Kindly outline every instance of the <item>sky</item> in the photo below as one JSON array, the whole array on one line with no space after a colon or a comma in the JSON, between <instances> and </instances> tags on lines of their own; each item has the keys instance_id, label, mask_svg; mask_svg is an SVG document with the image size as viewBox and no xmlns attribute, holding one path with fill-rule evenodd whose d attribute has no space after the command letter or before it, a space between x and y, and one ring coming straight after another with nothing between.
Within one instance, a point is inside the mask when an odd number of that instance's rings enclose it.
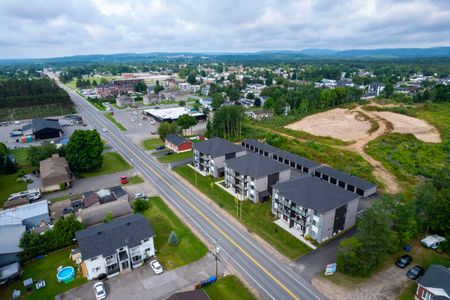
<instances>
[{"instance_id":1,"label":"sky","mask_svg":"<svg viewBox=\"0 0 450 300\"><path fill-rule=\"evenodd\" d=\"M450 0L238 0L174 0L170 1L156 0L0 0L0 58L41 58L88 54L136 53L157 52L244 52L266 50L298 50L311 48L352 49L398 48L450 46Z\"/></svg>"}]
</instances>

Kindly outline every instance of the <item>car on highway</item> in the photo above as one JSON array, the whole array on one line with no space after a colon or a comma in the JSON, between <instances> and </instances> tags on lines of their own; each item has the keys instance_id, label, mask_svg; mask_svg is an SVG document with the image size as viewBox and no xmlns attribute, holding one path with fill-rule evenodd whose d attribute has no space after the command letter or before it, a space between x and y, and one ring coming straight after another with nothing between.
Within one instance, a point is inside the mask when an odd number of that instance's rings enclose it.
<instances>
[{"instance_id":1,"label":"car on highway","mask_svg":"<svg viewBox=\"0 0 450 300\"><path fill-rule=\"evenodd\" d=\"M106 290L104 285L103 282L98 282L94 284L94 286L95 296L97 300L104 299L105 299L107 295L106 294Z\"/></svg>"},{"instance_id":2,"label":"car on highway","mask_svg":"<svg viewBox=\"0 0 450 300\"><path fill-rule=\"evenodd\" d=\"M413 260L413 259L410 255L406 254L398 258L398 259L395 264L397 264L395 265L401 268L404 268L410 264Z\"/></svg>"},{"instance_id":3,"label":"car on highway","mask_svg":"<svg viewBox=\"0 0 450 300\"><path fill-rule=\"evenodd\" d=\"M163 145L159 146L154 149L158 151L166 148L165 147L164 145Z\"/></svg>"},{"instance_id":4,"label":"car on highway","mask_svg":"<svg viewBox=\"0 0 450 300\"><path fill-rule=\"evenodd\" d=\"M23 135L23 131L19 129L15 129L17 130L13 130L10 134L11 137L21 136Z\"/></svg>"},{"instance_id":5,"label":"car on highway","mask_svg":"<svg viewBox=\"0 0 450 300\"><path fill-rule=\"evenodd\" d=\"M425 271L424 268L418 265L416 265L416 266L410 269L407 273L407 277L411 279L415 280L424 274Z\"/></svg>"},{"instance_id":6,"label":"car on highway","mask_svg":"<svg viewBox=\"0 0 450 300\"><path fill-rule=\"evenodd\" d=\"M150 265L153 271L156 275L158 275L164 272L162 265L156 260L152 260L151 262L150 260Z\"/></svg>"},{"instance_id":7,"label":"car on highway","mask_svg":"<svg viewBox=\"0 0 450 300\"><path fill-rule=\"evenodd\" d=\"M106 130L108 129L104 128L101 130L105 133L108 131Z\"/></svg>"},{"instance_id":8,"label":"car on highway","mask_svg":"<svg viewBox=\"0 0 450 300\"><path fill-rule=\"evenodd\" d=\"M127 184L128 183L128 179L127 176L120 176L120 180L122 184Z\"/></svg>"}]
</instances>

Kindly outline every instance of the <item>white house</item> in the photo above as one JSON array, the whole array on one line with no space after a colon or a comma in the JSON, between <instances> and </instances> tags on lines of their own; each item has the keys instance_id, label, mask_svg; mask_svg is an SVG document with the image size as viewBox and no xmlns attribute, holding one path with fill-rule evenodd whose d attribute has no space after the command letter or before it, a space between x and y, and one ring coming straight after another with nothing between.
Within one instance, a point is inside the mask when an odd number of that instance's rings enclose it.
<instances>
[{"instance_id":1,"label":"white house","mask_svg":"<svg viewBox=\"0 0 450 300\"><path fill-rule=\"evenodd\" d=\"M135 214L114 220L110 222L95 226L76 232L76 237L81 257L81 267L83 275L90 280L94 279L105 273L108 278L123 272L132 270L143 265L144 259L155 255L154 243L153 238L155 234L149 222L140 214Z\"/></svg>"}]
</instances>

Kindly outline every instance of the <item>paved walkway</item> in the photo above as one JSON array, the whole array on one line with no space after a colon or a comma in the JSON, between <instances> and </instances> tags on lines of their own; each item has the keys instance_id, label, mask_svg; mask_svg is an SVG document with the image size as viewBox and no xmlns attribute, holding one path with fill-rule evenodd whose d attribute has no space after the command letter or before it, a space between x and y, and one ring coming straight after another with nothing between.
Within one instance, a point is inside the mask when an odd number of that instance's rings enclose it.
<instances>
[{"instance_id":1,"label":"paved walkway","mask_svg":"<svg viewBox=\"0 0 450 300\"><path fill-rule=\"evenodd\" d=\"M166 299L171 295L177 292L192 289L199 282L206 279L215 274L215 264L213 256L209 254L202 259L190 264L170 271L166 271L160 275L155 275L147 263L142 267L125 274L121 274L105 281L106 290L108 295L107 299L129 300L134 299L144 300L151 299ZM95 299L93 288L94 280L71 290L63 294L57 296L55 300L84 300ZM223 273L223 268L219 263L219 274Z\"/></svg>"}]
</instances>

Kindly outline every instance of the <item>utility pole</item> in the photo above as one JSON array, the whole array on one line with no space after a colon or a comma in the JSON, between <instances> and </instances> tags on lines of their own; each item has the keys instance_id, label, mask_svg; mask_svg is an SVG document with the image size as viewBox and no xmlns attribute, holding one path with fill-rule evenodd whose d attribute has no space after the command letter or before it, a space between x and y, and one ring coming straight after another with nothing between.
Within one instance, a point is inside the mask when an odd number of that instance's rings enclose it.
<instances>
[{"instance_id":1,"label":"utility pole","mask_svg":"<svg viewBox=\"0 0 450 300\"><path fill-rule=\"evenodd\" d=\"M214 256L215 260L215 273L216 281L218 278L218 267L219 257L220 249L219 242L217 239L216 244L216 245L214 253L210 250L209 252Z\"/></svg>"}]
</instances>

